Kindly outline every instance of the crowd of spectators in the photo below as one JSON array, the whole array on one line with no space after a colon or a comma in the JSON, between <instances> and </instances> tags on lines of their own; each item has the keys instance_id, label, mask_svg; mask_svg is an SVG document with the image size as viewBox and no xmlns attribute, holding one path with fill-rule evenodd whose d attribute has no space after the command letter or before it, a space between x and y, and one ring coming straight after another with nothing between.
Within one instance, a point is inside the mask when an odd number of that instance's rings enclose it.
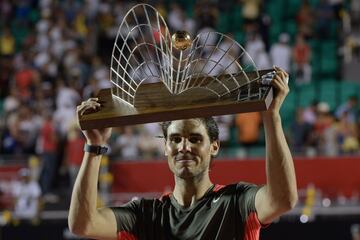
<instances>
[{"instance_id":1,"label":"crowd of spectators","mask_svg":"<svg viewBox=\"0 0 360 240\"><path fill-rule=\"evenodd\" d=\"M319 103L315 102L310 106L304 109L298 108L296 113L296 117L290 128L291 129L289 139L293 148L294 154L304 154L309 156L313 156L317 155L326 156L352 155L359 154L359 126L356 118L357 114L358 100L356 96L351 96L347 102L337 108L337 110L332 114L328 104L324 102Z\"/></svg>"},{"instance_id":2,"label":"crowd of spectators","mask_svg":"<svg viewBox=\"0 0 360 240\"><path fill-rule=\"evenodd\" d=\"M33 154L41 157L43 172L40 176L40 183L43 194L50 191L56 172L65 165L73 179L77 172L81 163L84 138L76 125L76 106L83 100L96 95L99 89L111 87L109 79L109 64L112 47L118 27L128 9L137 2L133 1L65 0L61 1L41 0L3 0L0 4L0 64L1 68L0 83L0 157L10 159L15 156ZM233 23L244 37L241 42L260 69L270 68L274 65L280 66L292 74L292 79L298 85L305 84L314 81L311 66L311 48L309 42L313 39L324 39L331 38L327 23L331 20L346 22L345 16L353 16L340 1L320 1L314 6L304 0L296 13L297 32L293 33L282 32L277 35L275 41L270 38L269 30L276 24L266 10L272 1L250 0L217 1L203 0L190 5L190 1L148 1L158 9L168 22L170 30L186 30L193 35L205 31L218 30L222 13L234 9L239 9L238 18ZM311 155L321 154L325 155L354 154L359 152L359 118L357 110L357 101L356 96L336 109L329 109L326 103L316 103L304 109L298 108L289 132L288 139L295 153ZM111 159L156 159L162 156L163 139L159 138L160 128L156 123L115 129L110 143L111 151ZM260 113L249 114L217 117L221 133L220 137L224 148L249 148L263 145ZM234 34L229 30L226 34Z\"/></svg>"}]
</instances>

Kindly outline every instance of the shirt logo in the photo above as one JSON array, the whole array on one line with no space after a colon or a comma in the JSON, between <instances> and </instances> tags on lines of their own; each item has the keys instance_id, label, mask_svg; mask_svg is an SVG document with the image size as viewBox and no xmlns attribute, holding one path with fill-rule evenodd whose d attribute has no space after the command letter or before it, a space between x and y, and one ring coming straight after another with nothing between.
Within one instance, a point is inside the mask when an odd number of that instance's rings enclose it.
<instances>
[{"instance_id":1,"label":"shirt logo","mask_svg":"<svg viewBox=\"0 0 360 240\"><path fill-rule=\"evenodd\" d=\"M220 195L219 197L213 199L213 203L219 202L217 201L220 199Z\"/></svg>"}]
</instances>

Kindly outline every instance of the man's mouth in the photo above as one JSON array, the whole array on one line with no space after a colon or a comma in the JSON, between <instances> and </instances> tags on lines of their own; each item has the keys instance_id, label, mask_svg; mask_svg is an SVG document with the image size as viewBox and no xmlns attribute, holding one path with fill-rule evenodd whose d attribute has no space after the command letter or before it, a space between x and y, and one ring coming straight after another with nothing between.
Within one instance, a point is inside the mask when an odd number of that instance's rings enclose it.
<instances>
[{"instance_id":1,"label":"man's mouth","mask_svg":"<svg viewBox=\"0 0 360 240\"><path fill-rule=\"evenodd\" d=\"M176 162L181 163L187 163L190 162L188 163L193 162L196 160L181 159L180 160L176 160Z\"/></svg>"},{"instance_id":2,"label":"man's mouth","mask_svg":"<svg viewBox=\"0 0 360 240\"><path fill-rule=\"evenodd\" d=\"M188 162L192 162L196 161L196 160L194 156L187 155L183 155L181 156L177 156L175 159L176 162L184 163Z\"/></svg>"}]
</instances>

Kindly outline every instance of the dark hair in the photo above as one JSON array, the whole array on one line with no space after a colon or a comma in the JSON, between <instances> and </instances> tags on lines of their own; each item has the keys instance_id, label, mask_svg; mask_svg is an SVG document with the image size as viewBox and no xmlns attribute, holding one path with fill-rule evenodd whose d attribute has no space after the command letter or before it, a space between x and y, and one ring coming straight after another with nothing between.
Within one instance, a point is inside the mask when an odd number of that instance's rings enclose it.
<instances>
[{"instance_id":1,"label":"dark hair","mask_svg":"<svg viewBox=\"0 0 360 240\"><path fill-rule=\"evenodd\" d=\"M197 118L195 119L199 119L204 125L206 129L211 142L213 142L219 140L219 131L218 126L216 122L213 117L209 117L207 118ZM167 131L169 126L171 125L172 121L166 121L161 123L160 123L162 130L164 138L167 139Z\"/></svg>"}]
</instances>

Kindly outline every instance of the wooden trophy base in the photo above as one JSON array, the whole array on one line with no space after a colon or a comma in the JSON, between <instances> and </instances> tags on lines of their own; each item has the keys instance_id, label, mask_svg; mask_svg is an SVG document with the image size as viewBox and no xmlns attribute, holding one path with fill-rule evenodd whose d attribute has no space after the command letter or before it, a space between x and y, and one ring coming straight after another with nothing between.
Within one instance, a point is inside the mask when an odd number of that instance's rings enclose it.
<instances>
[{"instance_id":1,"label":"wooden trophy base","mask_svg":"<svg viewBox=\"0 0 360 240\"><path fill-rule=\"evenodd\" d=\"M110 88L101 90L97 96L101 104L101 108L96 111L90 111L79 117L80 126L82 130L104 128L147 123L201 117L260 111L266 111L271 104L273 97L273 90L271 86L261 86L258 81L254 81L249 84L242 87L220 98L212 92L204 88L193 88L177 95L171 94L162 82L141 84L137 90L134 107L123 100L112 95ZM244 76L235 77L239 83L244 83ZM259 70L260 76L274 70ZM261 87L261 95L249 95L249 93L258 93ZM238 101L239 97L246 100ZM246 74L248 76L256 72Z\"/></svg>"}]
</instances>

